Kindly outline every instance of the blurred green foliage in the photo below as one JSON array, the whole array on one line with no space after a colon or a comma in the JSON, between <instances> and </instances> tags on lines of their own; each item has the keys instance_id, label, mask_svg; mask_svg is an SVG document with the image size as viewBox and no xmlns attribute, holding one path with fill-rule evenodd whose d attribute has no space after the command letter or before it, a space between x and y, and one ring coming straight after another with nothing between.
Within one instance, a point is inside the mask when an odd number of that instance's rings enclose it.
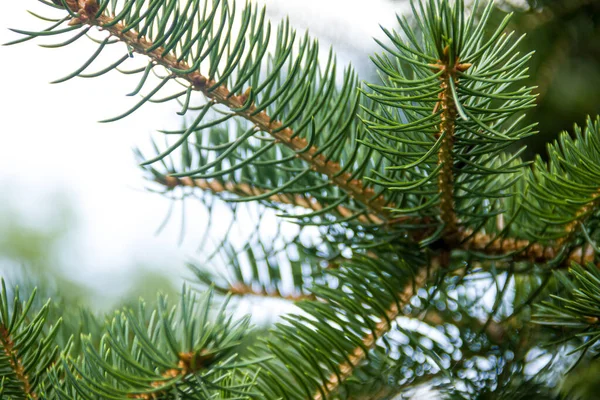
<instances>
[{"instance_id":1,"label":"blurred green foliage","mask_svg":"<svg viewBox=\"0 0 600 400\"><path fill-rule=\"evenodd\" d=\"M26 290L35 287L41 280L45 283L42 287L48 293L40 293L40 298L47 297L54 293L60 293L63 299L70 303L85 302L87 289L67 278L66 272L62 267L64 263L61 259L69 246L69 235L77 226L77 218L70 203L65 196L57 193L44 195L43 201L37 201L40 207L33 207L29 204L24 205L18 199L18 193L23 193L21 188L4 185L4 195L0 197L0 257L0 269L3 278L13 285L18 285Z\"/></svg>"},{"instance_id":2,"label":"blurred green foliage","mask_svg":"<svg viewBox=\"0 0 600 400\"><path fill-rule=\"evenodd\" d=\"M508 11L516 13L508 30L515 30L520 34L526 34L526 38L521 44L521 52L525 53L535 49L535 53L529 65L529 81L524 84L537 86L537 107L528 112L527 122L539 122L539 134L526 140L530 157L537 153L544 155L546 143L556 138L561 131L572 131L574 123L583 125L587 116L600 114L600 33L600 0L545 0L509 1L497 1L497 18L501 20Z\"/></svg>"},{"instance_id":3,"label":"blurred green foliage","mask_svg":"<svg viewBox=\"0 0 600 400\"><path fill-rule=\"evenodd\" d=\"M85 280L74 280L70 277L77 262L77 243L75 239L82 231L73 201L62 192L41 194L42 198L35 199L33 203L20 201L17 197L25 192L19 188L5 185L4 195L0 195L0 274L11 285L19 285L26 293L38 286L38 300L43 302L51 296L62 308L73 308L73 312L77 313L81 307L88 308L92 311L105 310L127 304L137 304L138 298L142 297L151 303L155 301L157 292L178 296L179 290L173 279L178 277L167 276L168 268L160 268L166 273L158 273L157 269L144 265L131 265L126 267L132 280L125 284L126 292L117 298L108 298L102 291L87 284Z\"/></svg>"}]
</instances>

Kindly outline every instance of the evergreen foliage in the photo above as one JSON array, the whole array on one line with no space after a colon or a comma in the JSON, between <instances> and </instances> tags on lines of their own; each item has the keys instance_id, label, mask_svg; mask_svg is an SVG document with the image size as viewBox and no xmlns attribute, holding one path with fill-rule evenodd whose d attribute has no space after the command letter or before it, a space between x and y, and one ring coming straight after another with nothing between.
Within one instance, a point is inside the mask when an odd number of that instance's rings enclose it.
<instances>
[{"instance_id":1,"label":"evergreen foliage","mask_svg":"<svg viewBox=\"0 0 600 400\"><path fill-rule=\"evenodd\" d=\"M59 328L58 309L29 300L22 306L17 290L3 287L0 299L1 396L11 399L389 399L423 386L445 398L558 398L557 376L598 354L600 306L600 276L597 269L600 193L600 122L592 120L548 147L548 160L524 161L518 142L535 134L535 124L524 123L526 111L535 106L534 88L524 86L530 54L517 51L521 39L506 31L511 15L494 24L492 2L436 0L413 1L411 18L398 17L397 30L383 29L388 38L372 59L379 72L379 82L361 82L351 68L338 69L333 51L323 52L316 40L293 30L287 20L273 26L259 7L230 0L38 0L46 6L48 28L38 31L13 30L22 36L10 45L38 38L56 39L43 47L62 47L87 37L98 47L83 63L54 84L79 77L94 78L116 70L139 79L131 95L140 99L131 109L101 122L123 119L147 103L177 103L181 122L179 129L161 129L165 145L152 141L152 152L135 150L143 170L156 192L198 197L209 215L208 225L222 224L218 204L228 206L233 217L223 236L212 241L207 232L199 251L204 263L189 266L195 277L193 289L184 288L176 306L160 295L156 303L124 308L102 319L86 314L64 313L65 324ZM248 319L234 316L236 300L246 296L271 297L294 303L294 308L257 339ZM126 44L127 51L107 65L91 69L107 47ZM274 238L260 232L266 216L275 214L280 222ZM254 224L243 243L231 232L250 215Z\"/></svg>"}]
</instances>

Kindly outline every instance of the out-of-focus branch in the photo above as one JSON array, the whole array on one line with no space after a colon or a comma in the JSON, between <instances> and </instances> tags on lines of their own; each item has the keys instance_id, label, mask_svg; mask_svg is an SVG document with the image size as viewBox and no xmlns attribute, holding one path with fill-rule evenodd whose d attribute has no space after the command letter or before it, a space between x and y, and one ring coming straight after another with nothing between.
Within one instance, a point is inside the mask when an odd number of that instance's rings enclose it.
<instances>
[{"instance_id":1,"label":"out-of-focus branch","mask_svg":"<svg viewBox=\"0 0 600 400\"><path fill-rule=\"evenodd\" d=\"M502 324L492 321L484 327L484 322L481 321L475 318L464 315L462 321L454 321L445 319L442 315L433 309L429 309L421 320L425 323L434 326L439 326L448 323L454 325L459 328L470 327L475 330L480 329L484 329L484 332L490 341L495 344L501 344L504 342L507 333L505 328Z\"/></svg>"},{"instance_id":2,"label":"out-of-focus branch","mask_svg":"<svg viewBox=\"0 0 600 400\"><path fill-rule=\"evenodd\" d=\"M296 302L304 300L316 300L316 298L313 294L293 293L284 295L277 289L271 292L264 289L255 289L248 285L238 282L226 288L217 286L215 288L216 291L237 296L252 296L256 297L280 299Z\"/></svg>"},{"instance_id":3,"label":"out-of-focus branch","mask_svg":"<svg viewBox=\"0 0 600 400\"><path fill-rule=\"evenodd\" d=\"M269 190L254 187L246 183L220 182L216 180L194 179L187 177L180 178L169 176L164 176L160 177L155 177L155 181L169 188L184 187L198 188L202 190L209 191L215 194L230 193L243 197L255 196L265 194ZM297 206L315 211L319 211L327 206L312 197L303 195L295 195L280 193L276 193L265 200L276 203ZM365 224L382 224L386 222L374 213L358 215L357 220ZM335 211L343 218L347 218L357 213L342 205L335 207ZM401 222L411 218L407 218L400 220L396 219L395 222Z\"/></svg>"},{"instance_id":4,"label":"out-of-focus branch","mask_svg":"<svg viewBox=\"0 0 600 400\"><path fill-rule=\"evenodd\" d=\"M29 377L21 359L18 354L14 341L6 327L0 324L0 343L4 353L4 355L7 359L14 376L21 382L22 388L22 395L31 399L38 399L38 395L34 391ZM7 371L3 371L5 374Z\"/></svg>"},{"instance_id":5,"label":"out-of-focus branch","mask_svg":"<svg viewBox=\"0 0 600 400\"><path fill-rule=\"evenodd\" d=\"M394 321L401 313L401 309L395 300L386 311L386 316L382 318L378 321L374 330L370 333L363 337L361 345L356 347L348 356L347 361L338 366L339 373L333 373L322 387L326 393L330 393L338 388L340 384L352 375L355 369L367 356L367 351L375 348L377 340L387 333L391 328L389 321ZM416 294L417 290L425 286L430 276L440 268L439 264L435 264L429 267L423 266L419 271L404 287L397 297L400 304L406 304ZM313 395L313 400L324 400L320 390Z\"/></svg>"},{"instance_id":6,"label":"out-of-focus branch","mask_svg":"<svg viewBox=\"0 0 600 400\"><path fill-rule=\"evenodd\" d=\"M169 70L173 76L186 82L194 90L202 93L209 99L233 110L244 110L236 112L239 116L254 124L260 130L270 135L278 142L296 152L297 156L311 166L314 171L328 177L332 185L338 187L356 201L363 205L371 213L386 221L392 219L387 200L381 195L377 195L374 190L359 179L354 179L350 172L343 172L341 165L320 153L318 147L312 146L307 149L308 143L307 139L297 136L291 128L285 127L281 121L272 118L264 111L256 112L257 107L253 104L247 107L248 96L244 94L238 95L232 94L225 85L219 85L196 70L192 69L186 60L179 61L176 56L146 38L134 30L106 15L95 16L100 7L96 0L65 0L72 12L78 13L78 17L73 19L69 24L74 25L83 24L100 28L107 31L113 36L129 46L131 51L145 56Z\"/></svg>"}]
</instances>

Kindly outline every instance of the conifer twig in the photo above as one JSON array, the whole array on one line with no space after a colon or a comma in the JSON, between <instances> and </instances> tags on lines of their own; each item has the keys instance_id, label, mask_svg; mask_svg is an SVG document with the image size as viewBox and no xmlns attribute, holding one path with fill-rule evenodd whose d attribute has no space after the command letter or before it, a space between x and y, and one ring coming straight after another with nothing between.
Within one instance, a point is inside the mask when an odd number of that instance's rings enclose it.
<instances>
[{"instance_id":1,"label":"conifer twig","mask_svg":"<svg viewBox=\"0 0 600 400\"><path fill-rule=\"evenodd\" d=\"M176 368L169 369L162 373L163 380L152 381L149 385L157 390L153 392L135 393L128 394L127 397L135 399L148 400L158 399L161 394L166 394L164 389L165 383L169 384L169 381L177 380L181 377L189 376L199 371L212 361L214 355L209 352L203 350L199 352L182 352L178 354L179 361Z\"/></svg>"},{"instance_id":2,"label":"conifer twig","mask_svg":"<svg viewBox=\"0 0 600 400\"><path fill-rule=\"evenodd\" d=\"M544 262L555 259L560 250L560 244L552 246L545 246L539 243L533 243L525 239L518 239L510 237L498 237L481 233L475 233L468 229L459 229L458 233L461 241L460 247L464 250L469 250L497 256L510 255L512 260L521 261ZM180 187L190 187L208 191L216 194L227 192L242 196L254 196L266 193L265 189L257 188L245 183L221 182L215 180L193 179L189 177L179 177L165 176L155 179L155 181L169 188ZM269 196L268 200L277 203L301 207L317 211L326 207L315 199L307 196L279 194ZM591 247L582 248L578 247L569 252L569 257L564 261L568 264L572 261L582 264L594 260L594 254ZM356 217L361 223L382 224L385 222L373 213ZM414 217L402 217L393 220L393 223L403 223L410 222L418 224L423 222ZM336 211L343 217L348 217L355 212L343 206L337 206ZM572 232L579 222L574 221L566 228ZM589 215L589 205L579 213L581 215Z\"/></svg>"},{"instance_id":3,"label":"conifer twig","mask_svg":"<svg viewBox=\"0 0 600 400\"><path fill-rule=\"evenodd\" d=\"M482 233L474 233L470 230L460 230L460 234L463 239L461 243L460 247L465 250L475 251L494 256L510 255L512 260L517 261L547 262L555 259L559 254L562 243L554 246L531 242L525 239L518 239L507 237L500 237L489 235ZM577 247L570 251L564 261L565 263L576 262L581 264L595 260L595 254L591 246L585 246L581 247Z\"/></svg>"},{"instance_id":4,"label":"conifer twig","mask_svg":"<svg viewBox=\"0 0 600 400\"><path fill-rule=\"evenodd\" d=\"M457 115L457 110L451 87L450 80L455 80L455 70L449 68L448 62L440 61L438 65L434 66L444 71L440 77L441 82L440 85L443 91L439 95L440 99L436 106L434 114L439 106L442 110L439 131L436 135L436 138L443 136L442 142L438 154L438 165L442 165L438 177L438 189L440 192L440 218L445 225L444 229L446 238L453 242L455 241L455 235L458 229L458 223L455 209L454 190L453 158L452 154L454 141L455 127Z\"/></svg>"},{"instance_id":5,"label":"conifer twig","mask_svg":"<svg viewBox=\"0 0 600 400\"><path fill-rule=\"evenodd\" d=\"M338 388L341 383L352 375L355 369L367 356L367 352L365 348L369 350L374 349L378 340L391 329L389 321L393 321L400 316L402 311L398 304L407 304L420 288L425 286L430 276L439 268L439 264L434 263L430 266L421 267L417 274L407 283L403 289L397 296L398 302L394 301L386 311L386 315L379 320L376 325L374 330L362 338L362 345L356 347L347 357L348 361L343 363L338 366L339 373L333 373L321 388L326 392L330 393ZM313 395L313 400L324 400L320 390Z\"/></svg>"},{"instance_id":6,"label":"conifer twig","mask_svg":"<svg viewBox=\"0 0 600 400\"><path fill-rule=\"evenodd\" d=\"M38 399L37 393L33 391L29 377L26 372L22 361L14 347L14 342L5 326L0 325L0 342L11 367L17 379L22 383L23 393L27 398L34 399Z\"/></svg>"},{"instance_id":7,"label":"conifer twig","mask_svg":"<svg viewBox=\"0 0 600 400\"><path fill-rule=\"evenodd\" d=\"M304 300L316 300L316 297L312 294L296 293L284 295L278 290L271 292L264 289L257 290L249 285L240 282L236 282L228 287L223 287L215 286L215 288L218 292L227 293L236 296L251 296L267 298L280 299L296 302Z\"/></svg>"},{"instance_id":8,"label":"conifer twig","mask_svg":"<svg viewBox=\"0 0 600 400\"><path fill-rule=\"evenodd\" d=\"M565 231L567 235L560 240L559 243L560 246L568 245L568 243L571 243L575 236L579 227L583 228L583 224L588 220L593 211L597 209L600 204L600 189L594 198L589 202L585 204L578 209L576 213L576 218L565 226Z\"/></svg>"},{"instance_id":9,"label":"conifer twig","mask_svg":"<svg viewBox=\"0 0 600 400\"><path fill-rule=\"evenodd\" d=\"M155 45L132 29L125 31L125 26L104 15L94 17L99 8L96 0L67 0L66 3L72 11L78 13L79 17L72 20L70 25L85 24L97 27L108 32L112 35L128 45L133 51L148 57L157 64L167 68L174 77L184 80L191 84L192 89L203 93L208 99L232 109L246 109L236 114L251 122L262 131L271 135L278 142L297 152L297 156L312 166L313 170L328 177L331 183L337 186L355 200L361 203L380 218L384 220L390 220L390 212L387 208L387 203L383 195L376 195L373 188L367 187L362 180L353 178L351 173L347 172L342 173L340 164L331 160L319 153L319 149L314 146L304 151L308 143L306 139L295 136L293 131L288 127L281 129L283 125L280 121L274 120L264 111L254 115L256 108L254 104L249 107L244 107L247 95L234 95L223 85L214 88L216 82L207 78L198 72L184 73L176 72L190 70L189 64L184 61L179 61L171 52L163 56L164 48L160 47L149 50Z\"/></svg>"},{"instance_id":10,"label":"conifer twig","mask_svg":"<svg viewBox=\"0 0 600 400\"><path fill-rule=\"evenodd\" d=\"M265 194L268 190L255 187L246 183L220 182L216 180L194 179L187 177L162 176L153 178L156 182L162 184L171 189L177 187L186 187L197 188L217 194L227 192L241 196L255 196ZM295 195L278 193L267 197L269 201L277 203L301 207L315 211L319 211L327 206L313 197L305 195ZM385 224L384 220L374 213L370 213L357 216L357 220L365 224ZM345 219L357 213L341 204L334 209ZM394 219L395 222L405 221L414 218L406 217L401 219Z\"/></svg>"}]
</instances>

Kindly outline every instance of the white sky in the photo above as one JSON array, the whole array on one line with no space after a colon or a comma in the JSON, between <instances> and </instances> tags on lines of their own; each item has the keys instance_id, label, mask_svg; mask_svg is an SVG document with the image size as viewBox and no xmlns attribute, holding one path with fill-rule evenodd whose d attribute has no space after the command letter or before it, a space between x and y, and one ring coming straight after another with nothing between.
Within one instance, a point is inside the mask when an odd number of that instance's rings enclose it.
<instances>
[{"instance_id":1,"label":"white sky","mask_svg":"<svg viewBox=\"0 0 600 400\"><path fill-rule=\"evenodd\" d=\"M135 78L114 72L100 78L88 79L76 78L64 83L53 85L48 83L63 76L82 64L97 47L94 43L84 39L62 49L43 49L36 44L56 42L55 38L35 40L15 46L0 47L1 105L2 132L0 139L0 201L16 204L20 210L34 220L41 215L52 215L57 206L53 200L52 193L65 193L81 223L79 228L73 231L71 246L64 251L65 266L75 269L72 276L104 290L114 289L127 279L128 267L143 264L176 271L173 275L184 273L183 261L191 252L193 246L178 248L179 223L173 223L159 236L154 235L170 204L163 197L142 191L144 181L132 155L131 147L146 144L152 132L176 121L172 109L163 105L146 105L132 115L118 122L99 125L98 120L118 115L138 100L124 96L138 84ZM359 69L369 66L367 55L378 49L370 37L379 34L379 23L394 27L395 11L393 3L383 0L266 0L269 13L274 21L289 13L293 26L300 28L308 27L314 36L320 38L323 48L333 42L342 63L348 60L356 61ZM0 43L20 37L7 29L12 28L38 30L48 25L28 14L27 9L44 14L46 7L34 0L26 0L6 5L0 15ZM202 220L202 216L191 213L187 223L190 233ZM89 68L93 72L108 63L108 58Z\"/></svg>"}]
</instances>

